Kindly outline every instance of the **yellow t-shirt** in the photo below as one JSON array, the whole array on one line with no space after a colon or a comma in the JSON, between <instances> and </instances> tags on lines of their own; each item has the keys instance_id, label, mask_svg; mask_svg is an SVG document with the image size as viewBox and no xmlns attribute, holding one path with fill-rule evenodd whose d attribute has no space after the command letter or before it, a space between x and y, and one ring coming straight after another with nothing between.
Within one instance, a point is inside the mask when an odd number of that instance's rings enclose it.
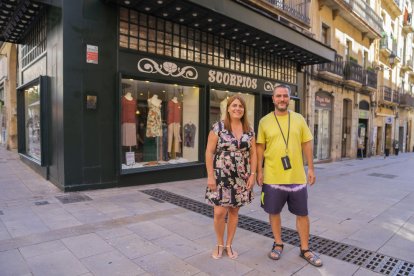
<instances>
[{"instance_id":1,"label":"yellow t-shirt","mask_svg":"<svg viewBox=\"0 0 414 276\"><path fill-rule=\"evenodd\" d=\"M273 112L270 113L262 118L259 123L257 143L265 144L264 159L264 183L269 184L306 184L307 180L304 168L302 154L302 148L301 144L305 142L311 141L313 137L302 115L301 114L290 111L290 131L288 145L288 154L292 168L288 170L284 170L281 159L282 157L286 156L286 146ZM277 117L286 140L288 132L288 115Z\"/></svg>"}]
</instances>

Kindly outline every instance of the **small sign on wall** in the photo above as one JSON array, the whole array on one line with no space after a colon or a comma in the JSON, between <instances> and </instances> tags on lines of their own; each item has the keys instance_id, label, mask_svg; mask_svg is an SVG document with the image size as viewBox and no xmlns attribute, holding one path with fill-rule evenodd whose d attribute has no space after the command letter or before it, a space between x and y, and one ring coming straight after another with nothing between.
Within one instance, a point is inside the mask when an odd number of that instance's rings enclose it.
<instances>
[{"instance_id":1,"label":"small sign on wall","mask_svg":"<svg viewBox=\"0 0 414 276\"><path fill-rule=\"evenodd\" d=\"M125 153L126 155L126 165L129 166L134 165L135 163L135 152L127 152Z\"/></svg>"},{"instance_id":2,"label":"small sign on wall","mask_svg":"<svg viewBox=\"0 0 414 276\"><path fill-rule=\"evenodd\" d=\"M92 45L87 45L86 57L86 61L87 63L98 64L98 46Z\"/></svg>"}]
</instances>

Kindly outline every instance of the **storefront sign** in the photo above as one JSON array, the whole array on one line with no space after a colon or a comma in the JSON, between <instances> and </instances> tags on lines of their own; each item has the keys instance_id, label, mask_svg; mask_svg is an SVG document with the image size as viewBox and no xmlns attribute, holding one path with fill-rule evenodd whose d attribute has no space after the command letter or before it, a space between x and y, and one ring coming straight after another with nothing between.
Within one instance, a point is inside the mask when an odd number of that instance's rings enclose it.
<instances>
[{"instance_id":1,"label":"storefront sign","mask_svg":"<svg viewBox=\"0 0 414 276\"><path fill-rule=\"evenodd\" d=\"M98 46L91 45L87 45L86 57L86 61L87 63L98 64Z\"/></svg>"},{"instance_id":2,"label":"storefront sign","mask_svg":"<svg viewBox=\"0 0 414 276\"><path fill-rule=\"evenodd\" d=\"M252 89L256 89L257 87L257 78L252 78L247 76L243 76L238 74L223 72L216 70L209 70L208 74L209 74L208 80L210 83L214 83L227 85L239 87Z\"/></svg>"},{"instance_id":3,"label":"storefront sign","mask_svg":"<svg viewBox=\"0 0 414 276\"><path fill-rule=\"evenodd\" d=\"M144 56L131 53L120 52L120 66L121 70L130 74L138 73L144 76L154 75L150 77L162 80L172 81L187 80L192 80L199 84L207 83L219 87L230 89L238 88L247 91L266 93L272 93L274 87L281 83L271 79L259 78L253 75L235 72L228 70L219 70L205 64L199 65L194 63L188 64L180 61L172 60L150 56ZM294 84L289 84L293 96L297 96L297 88Z\"/></svg>"},{"instance_id":4,"label":"storefront sign","mask_svg":"<svg viewBox=\"0 0 414 276\"><path fill-rule=\"evenodd\" d=\"M365 110L359 110L359 118L364 119L368 119L369 117L369 112Z\"/></svg>"},{"instance_id":5,"label":"storefront sign","mask_svg":"<svg viewBox=\"0 0 414 276\"><path fill-rule=\"evenodd\" d=\"M317 92L315 98L315 107L318 108L331 109L332 107L332 99L329 93L325 92Z\"/></svg>"}]
</instances>

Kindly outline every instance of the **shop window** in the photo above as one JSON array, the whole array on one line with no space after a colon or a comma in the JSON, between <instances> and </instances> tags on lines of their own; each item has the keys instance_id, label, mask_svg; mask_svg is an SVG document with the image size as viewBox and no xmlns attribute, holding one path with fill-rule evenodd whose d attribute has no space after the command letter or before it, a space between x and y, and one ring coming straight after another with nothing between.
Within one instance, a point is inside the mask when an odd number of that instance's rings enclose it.
<instances>
[{"instance_id":1,"label":"shop window","mask_svg":"<svg viewBox=\"0 0 414 276\"><path fill-rule=\"evenodd\" d=\"M122 79L122 88L120 116L121 131L120 135L121 147L121 163L122 171L126 172L132 169L144 168L186 163L199 161L198 151L199 147L199 87L166 84L129 79Z\"/></svg>"},{"instance_id":2,"label":"shop window","mask_svg":"<svg viewBox=\"0 0 414 276\"><path fill-rule=\"evenodd\" d=\"M227 113L227 99L233 95L238 94L245 100L247 109L245 111L249 123L253 128L255 117L255 99L254 95L245 93L237 92L232 92L223 90L211 89L210 94L210 107L209 126L211 127L214 123L224 119Z\"/></svg>"},{"instance_id":3,"label":"shop window","mask_svg":"<svg viewBox=\"0 0 414 276\"><path fill-rule=\"evenodd\" d=\"M19 134L19 152L27 156L40 165L44 165L46 161L44 154L46 144L47 130L46 115L47 105L46 101L47 97L47 78L43 76L23 86L18 88L18 114L19 122L18 120Z\"/></svg>"}]
</instances>

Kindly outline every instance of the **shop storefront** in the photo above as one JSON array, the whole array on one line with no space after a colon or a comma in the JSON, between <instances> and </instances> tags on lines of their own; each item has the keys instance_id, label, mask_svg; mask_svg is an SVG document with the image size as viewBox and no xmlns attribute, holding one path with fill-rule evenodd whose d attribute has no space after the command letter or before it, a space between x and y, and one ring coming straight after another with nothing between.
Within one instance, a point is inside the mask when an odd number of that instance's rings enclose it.
<instances>
[{"instance_id":1,"label":"shop storefront","mask_svg":"<svg viewBox=\"0 0 414 276\"><path fill-rule=\"evenodd\" d=\"M357 146L358 150L357 153L357 157L366 157L368 152L369 152L369 134L370 136L369 130L370 106L368 102L364 100L361 100L358 105L359 109L358 130L358 141Z\"/></svg>"},{"instance_id":2,"label":"shop storefront","mask_svg":"<svg viewBox=\"0 0 414 276\"><path fill-rule=\"evenodd\" d=\"M92 5L85 5L83 0L72 3L63 2L59 7L44 6L40 18L43 14L47 24L32 28L29 36L21 40L20 57L22 79L18 91L19 134L19 151L22 159L63 190L71 190L145 184L205 177L204 155L207 136L212 124L224 117L226 101L231 95L240 94L247 102L247 116L252 126L256 128L260 118L272 109L269 102L275 84L288 84L292 89L291 109L298 111L305 92L302 66L334 60L334 51L314 40L233 1L208 1L148 2L146 7L137 1L97 1ZM62 40L69 44L63 47ZM304 50L301 45L308 45Z\"/></svg>"},{"instance_id":3,"label":"shop storefront","mask_svg":"<svg viewBox=\"0 0 414 276\"><path fill-rule=\"evenodd\" d=\"M315 99L314 132L314 158L317 160L325 160L330 158L331 142L331 118L332 114L333 98L331 94L327 92L323 91L316 92Z\"/></svg>"}]
</instances>

